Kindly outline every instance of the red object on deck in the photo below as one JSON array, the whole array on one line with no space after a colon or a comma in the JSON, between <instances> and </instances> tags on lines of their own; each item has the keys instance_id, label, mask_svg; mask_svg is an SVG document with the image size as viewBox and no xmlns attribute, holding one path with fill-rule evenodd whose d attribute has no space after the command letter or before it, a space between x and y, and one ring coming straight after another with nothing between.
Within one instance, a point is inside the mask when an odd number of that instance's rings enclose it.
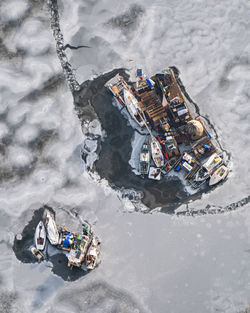
<instances>
[{"instance_id":1,"label":"red object on deck","mask_svg":"<svg viewBox=\"0 0 250 313\"><path fill-rule=\"evenodd\" d=\"M163 145L163 144L159 136L157 138L160 144Z\"/></svg>"},{"instance_id":2,"label":"red object on deck","mask_svg":"<svg viewBox=\"0 0 250 313\"><path fill-rule=\"evenodd\" d=\"M165 147L162 141L159 136L157 138L162 147L163 151L164 151L164 155L167 160L169 160L169 158Z\"/></svg>"},{"instance_id":3,"label":"red object on deck","mask_svg":"<svg viewBox=\"0 0 250 313\"><path fill-rule=\"evenodd\" d=\"M124 106L124 104L121 99L117 97L118 101Z\"/></svg>"}]
</instances>

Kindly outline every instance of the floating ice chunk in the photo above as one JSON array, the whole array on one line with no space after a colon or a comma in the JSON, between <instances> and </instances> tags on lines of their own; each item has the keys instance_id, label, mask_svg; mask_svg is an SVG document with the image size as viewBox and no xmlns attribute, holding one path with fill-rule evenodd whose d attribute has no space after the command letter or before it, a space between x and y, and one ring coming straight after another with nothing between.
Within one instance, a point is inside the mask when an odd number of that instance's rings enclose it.
<instances>
[{"instance_id":1,"label":"floating ice chunk","mask_svg":"<svg viewBox=\"0 0 250 313\"><path fill-rule=\"evenodd\" d=\"M2 123L0 123L0 139L4 138L8 133L8 128L6 124Z\"/></svg>"},{"instance_id":2,"label":"floating ice chunk","mask_svg":"<svg viewBox=\"0 0 250 313\"><path fill-rule=\"evenodd\" d=\"M13 167L14 167L18 168L27 166L31 164L34 158L34 157L30 151L22 147L18 146L13 146L9 148L8 155L8 159Z\"/></svg>"},{"instance_id":3,"label":"floating ice chunk","mask_svg":"<svg viewBox=\"0 0 250 313\"><path fill-rule=\"evenodd\" d=\"M23 18L29 7L27 1L19 0L18 1L14 1L6 2L2 3L2 5L0 9L0 19L4 22L12 22L17 20Z\"/></svg>"},{"instance_id":4,"label":"floating ice chunk","mask_svg":"<svg viewBox=\"0 0 250 313\"><path fill-rule=\"evenodd\" d=\"M18 142L23 143L28 143L32 141L38 136L39 132L38 133L38 128L32 125L28 125L26 124L17 130L17 131L15 136L18 141Z\"/></svg>"},{"instance_id":5,"label":"floating ice chunk","mask_svg":"<svg viewBox=\"0 0 250 313\"><path fill-rule=\"evenodd\" d=\"M87 139L84 142L84 151L88 152L86 153L91 153L96 151L97 147L97 140L93 140Z\"/></svg>"},{"instance_id":6,"label":"floating ice chunk","mask_svg":"<svg viewBox=\"0 0 250 313\"><path fill-rule=\"evenodd\" d=\"M93 134L97 136L101 136L101 137L105 134L103 134L100 122L96 119L92 121L89 124L89 131L92 135Z\"/></svg>"}]
</instances>

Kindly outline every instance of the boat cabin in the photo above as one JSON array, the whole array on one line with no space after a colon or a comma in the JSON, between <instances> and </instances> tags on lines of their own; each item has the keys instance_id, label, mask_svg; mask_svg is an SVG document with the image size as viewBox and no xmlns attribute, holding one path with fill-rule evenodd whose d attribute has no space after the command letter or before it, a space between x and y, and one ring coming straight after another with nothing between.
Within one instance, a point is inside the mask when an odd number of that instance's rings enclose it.
<instances>
[{"instance_id":1,"label":"boat cabin","mask_svg":"<svg viewBox=\"0 0 250 313\"><path fill-rule=\"evenodd\" d=\"M180 154L177 143L175 139L172 135L167 135L164 140L163 143L166 150L166 152L169 158L171 158Z\"/></svg>"},{"instance_id":2,"label":"boat cabin","mask_svg":"<svg viewBox=\"0 0 250 313\"><path fill-rule=\"evenodd\" d=\"M176 162L175 169L176 171L180 171L180 169L184 169L185 173L186 171L187 173L184 178L186 180L188 180L194 177L194 176L200 167L200 163L192 157L193 156L186 152L184 152L182 156L177 163Z\"/></svg>"},{"instance_id":3,"label":"boat cabin","mask_svg":"<svg viewBox=\"0 0 250 313\"><path fill-rule=\"evenodd\" d=\"M201 141L197 142L192 148L191 151L197 159L201 159L205 158L209 156L216 151L216 149L211 140L209 137L204 137Z\"/></svg>"}]
</instances>

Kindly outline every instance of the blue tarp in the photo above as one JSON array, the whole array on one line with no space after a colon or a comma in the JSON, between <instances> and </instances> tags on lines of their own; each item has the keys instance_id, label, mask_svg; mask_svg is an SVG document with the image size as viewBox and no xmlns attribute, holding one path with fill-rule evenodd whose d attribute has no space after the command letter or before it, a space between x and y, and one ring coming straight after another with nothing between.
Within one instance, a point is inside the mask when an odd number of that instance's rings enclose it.
<instances>
[{"instance_id":1,"label":"blue tarp","mask_svg":"<svg viewBox=\"0 0 250 313\"><path fill-rule=\"evenodd\" d=\"M146 76L146 80L150 88L152 88L152 84L149 78Z\"/></svg>"},{"instance_id":2,"label":"blue tarp","mask_svg":"<svg viewBox=\"0 0 250 313\"><path fill-rule=\"evenodd\" d=\"M70 245L69 240L71 235L72 234L68 233L65 238L63 242L63 247L64 247L68 248Z\"/></svg>"},{"instance_id":3,"label":"blue tarp","mask_svg":"<svg viewBox=\"0 0 250 313\"><path fill-rule=\"evenodd\" d=\"M137 77L142 77L142 69L137 69Z\"/></svg>"}]
</instances>

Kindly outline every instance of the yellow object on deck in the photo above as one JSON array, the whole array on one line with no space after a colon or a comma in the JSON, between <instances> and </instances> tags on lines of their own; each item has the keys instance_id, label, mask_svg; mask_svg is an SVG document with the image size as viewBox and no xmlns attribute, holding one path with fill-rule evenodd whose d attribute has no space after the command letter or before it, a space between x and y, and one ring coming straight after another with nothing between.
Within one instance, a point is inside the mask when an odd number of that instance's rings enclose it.
<instances>
[{"instance_id":1,"label":"yellow object on deck","mask_svg":"<svg viewBox=\"0 0 250 313\"><path fill-rule=\"evenodd\" d=\"M129 61L133 61L133 59L129 59Z\"/></svg>"},{"instance_id":2,"label":"yellow object on deck","mask_svg":"<svg viewBox=\"0 0 250 313\"><path fill-rule=\"evenodd\" d=\"M214 160L216 163L221 160L219 159L221 158L214 158Z\"/></svg>"}]
</instances>

